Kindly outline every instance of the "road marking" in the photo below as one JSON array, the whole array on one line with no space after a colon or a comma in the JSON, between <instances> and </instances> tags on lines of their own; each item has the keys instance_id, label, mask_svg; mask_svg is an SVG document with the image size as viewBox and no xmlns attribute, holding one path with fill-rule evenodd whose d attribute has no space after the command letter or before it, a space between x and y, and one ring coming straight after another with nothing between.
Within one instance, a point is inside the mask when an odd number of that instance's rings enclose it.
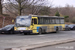
<instances>
[{"instance_id":1,"label":"road marking","mask_svg":"<svg viewBox=\"0 0 75 50\"><path fill-rule=\"evenodd\" d=\"M39 36L46 36L44 35L36 35Z\"/></svg>"}]
</instances>

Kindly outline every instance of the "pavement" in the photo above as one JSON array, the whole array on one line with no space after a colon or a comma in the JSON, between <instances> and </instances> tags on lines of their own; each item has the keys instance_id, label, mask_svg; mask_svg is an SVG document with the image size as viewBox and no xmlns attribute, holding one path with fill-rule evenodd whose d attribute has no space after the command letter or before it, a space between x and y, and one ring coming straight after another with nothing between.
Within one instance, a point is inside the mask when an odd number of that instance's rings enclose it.
<instances>
[{"instance_id":1,"label":"pavement","mask_svg":"<svg viewBox=\"0 0 75 50\"><path fill-rule=\"evenodd\" d=\"M56 45L52 46L48 46L40 48L32 49L33 50L75 50L75 42L69 42L71 43L67 43Z\"/></svg>"},{"instance_id":2,"label":"pavement","mask_svg":"<svg viewBox=\"0 0 75 50\"><path fill-rule=\"evenodd\" d=\"M10 35L0 35L0 50L3 50L7 48L11 48L20 47L27 46L35 44L39 44L47 42L60 41L62 40L73 39L75 38L75 31L61 31L58 33L52 33L39 35L34 34L36 35L24 35L20 34Z\"/></svg>"}]
</instances>

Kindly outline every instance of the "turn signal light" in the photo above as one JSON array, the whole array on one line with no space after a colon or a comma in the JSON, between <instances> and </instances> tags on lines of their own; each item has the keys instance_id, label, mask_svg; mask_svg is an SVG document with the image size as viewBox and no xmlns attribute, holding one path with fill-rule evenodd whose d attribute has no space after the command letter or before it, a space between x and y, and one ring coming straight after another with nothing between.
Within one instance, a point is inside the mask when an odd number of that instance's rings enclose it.
<instances>
[{"instance_id":1,"label":"turn signal light","mask_svg":"<svg viewBox=\"0 0 75 50\"><path fill-rule=\"evenodd\" d=\"M16 27L13 28L16 30Z\"/></svg>"}]
</instances>

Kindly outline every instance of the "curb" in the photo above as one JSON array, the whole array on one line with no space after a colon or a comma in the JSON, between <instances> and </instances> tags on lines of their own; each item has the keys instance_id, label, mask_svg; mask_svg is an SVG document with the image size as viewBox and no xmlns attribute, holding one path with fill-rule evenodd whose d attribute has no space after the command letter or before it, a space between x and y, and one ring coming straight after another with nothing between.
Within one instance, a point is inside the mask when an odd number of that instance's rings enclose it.
<instances>
[{"instance_id":1,"label":"curb","mask_svg":"<svg viewBox=\"0 0 75 50\"><path fill-rule=\"evenodd\" d=\"M58 41L48 42L37 44L30 45L21 47L13 48L8 48L4 50L31 50L36 48L40 48L43 47L56 45L65 43L74 42L75 40L75 38L73 39L62 40Z\"/></svg>"}]
</instances>

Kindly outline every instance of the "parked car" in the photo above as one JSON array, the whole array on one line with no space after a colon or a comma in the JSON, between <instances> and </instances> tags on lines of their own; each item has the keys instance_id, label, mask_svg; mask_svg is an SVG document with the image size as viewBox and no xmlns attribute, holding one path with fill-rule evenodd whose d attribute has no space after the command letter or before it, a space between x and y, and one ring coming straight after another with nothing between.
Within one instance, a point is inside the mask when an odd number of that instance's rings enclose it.
<instances>
[{"instance_id":1,"label":"parked car","mask_svg":"<svg viewBox=\"0 0 75 50\"><path fill-rule=\"evenodd\" d=\"M65 31L69 31L70 29L68 24L65 24Z\"/></svg>"},{"instance_id":2,"label":"parked car","mask_svg":"<svg viewBox=\"0 0 75 50\"><path fill-rule=\"evenodd\" d=\"M75 24L71 24L68 26L70 29L71 30L75 30Z\"/></svg>"},{"instance_id":3,"label":"parked car","mask_svg":"<svg viewBox=\"0 0 75 50\"><path fill-rule=\"evenodd\" d=\"M10 34L14 33L14 25L12 24L10 25L8 25L0 29L0 33L9 33L7 34L11 33Z\"/></svg>"}]
</instances>

